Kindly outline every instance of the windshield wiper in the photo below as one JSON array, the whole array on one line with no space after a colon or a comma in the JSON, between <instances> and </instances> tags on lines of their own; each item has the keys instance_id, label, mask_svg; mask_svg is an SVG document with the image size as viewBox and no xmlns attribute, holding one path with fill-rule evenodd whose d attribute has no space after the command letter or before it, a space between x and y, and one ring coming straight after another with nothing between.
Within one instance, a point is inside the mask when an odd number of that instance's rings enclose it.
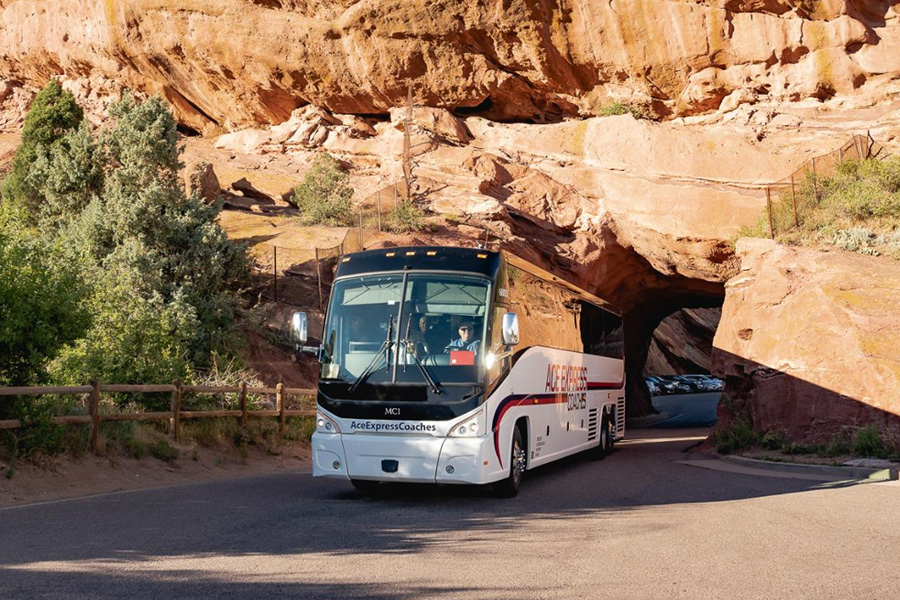
<instances>
[{"instance_id":1,"label":"windshield wiper","mask_svg":"<svg viewBox=\"0 0 900 600\"><path fill-rule=\"evenodd\" d=\"M419 356L416 347L416 343L408 338L403 339L400 343L405 345L407 353L412 355L421 373L436 395L440 395L442 392L440 385L430 373Z\"/></svg>"},{"instance_id":2,"label":"windshield wiper","mask_svg":"<svg viewBox=\"0 0 900 600\"><path fill-rule=\"evenodd\" d=\"M425 366L418 354L416 346L418 344L410 339L410 332L413 315L410 315L407 324L405 336L400 342L406 349L407 355L411 354L424 378L436 395L440 395L442 392L440 386ZM406 361L404 358L404 373L406 366Z\"/></svg>"},{"instance_id":3,"label":"windshield wiper","mask_svg":"<svg viewBox=\"0 0 900 600\"><path fill-rule=\"evenodd\" d=\"M393 326L394 318L392 314L389 319L388 327L386 337L381 346L365 369L349 387L349 391L352 392L360 385L374 372L376 364L383 357L386 365L390 365L390 351L394 344L393 337Z\"/></svg>"}]
</instances>

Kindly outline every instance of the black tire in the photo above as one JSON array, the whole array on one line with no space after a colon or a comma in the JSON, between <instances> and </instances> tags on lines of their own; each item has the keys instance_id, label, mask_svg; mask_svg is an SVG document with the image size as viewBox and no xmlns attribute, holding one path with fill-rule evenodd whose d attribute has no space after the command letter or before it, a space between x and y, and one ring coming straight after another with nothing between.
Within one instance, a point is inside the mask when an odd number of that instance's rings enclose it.
<instances>
[{"instance_id":1,"label":"black tire","mask_svg":"<svg viewBox=\"0 0 900 600\"><path fill-rule=\"evenodd\" d=\"M612 430L611 421L607 415L603 415L599 432L599 442L597 446L589 451L592 459L597 460L601 460L609 454L612 448L614 440Z\"/></svg>"},{"instance_id":2,"label":"black tire","mask_svg":"<svg viewBox=\"0 0 900 600\"><path fill-rule=\"evenodd\" d=\"M351 483L355 489L363 493L368 494L374 493L378 490L380 482L367 480L351 479Z\"/></svg>"},{"instance_id":3,"label":"black tire","mask_svg":"<svg viewBox=\"0 0 900 600\"><path fill-rule=\"evenodd\" d=\"M495 484L495 489L499 497L510 498L516 496L519 491L524 473L526 457L526 450L521 430L518 426L515 427L509 457L509 475L503 480Z\"/></svg>"},{"instance_id":4,"label":"black tire","mask_svg":"<svg viewBox=\"0 0 900 600\"><path fill-rule=\"evenodd\" d=\"M604 452L608 456L612 451L615 443L615 439L614 428L612 424L612 419L608 417L606 425L607 437L606 435L607 443Z\"/></svg>"}]
</instances>

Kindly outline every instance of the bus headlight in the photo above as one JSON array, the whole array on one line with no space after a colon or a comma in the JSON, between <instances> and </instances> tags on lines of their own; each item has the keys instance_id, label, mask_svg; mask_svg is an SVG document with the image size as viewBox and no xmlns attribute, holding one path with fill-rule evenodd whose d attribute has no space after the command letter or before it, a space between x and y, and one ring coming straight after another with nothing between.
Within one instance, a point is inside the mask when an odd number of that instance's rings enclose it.
<instances>
[{"instance_id":1,"label":"bus headlight","mask_svg":"<svg viewBox=\"0 0 900 600\"><path fill-rule=\"evenodd\" d=\"M321 413L317 413L316 420L316 432L319 433L331 434L340 433L340 429L336 422L328 417Z\"/></svg>"},{"instance_id":2,"label":"bus headlight","mask_svg":"<svg viewBox=\"0 0 900 600\"><path fill-rule=\"evenodd\" d=\"M483 409L479 409L476 413L459 422L452 427L448 433L448 437L470 437L477 436L480 428L479 425L479 418L483 413Z\"/></svg>"}]
</instances>

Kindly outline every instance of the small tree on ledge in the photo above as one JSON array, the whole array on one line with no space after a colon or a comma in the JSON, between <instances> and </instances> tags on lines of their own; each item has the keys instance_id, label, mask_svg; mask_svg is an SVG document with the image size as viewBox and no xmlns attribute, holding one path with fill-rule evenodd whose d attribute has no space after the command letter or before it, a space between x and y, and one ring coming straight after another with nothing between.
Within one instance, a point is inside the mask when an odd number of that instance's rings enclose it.
<instances>
[{"instance_id":1,"label":"small tree on ledge","mask_svg":"<svg viewBox=\"0 0 900 600\"><path fill-rule=\"evenodd\" d=\"M309 171L301 184L294 189L294 200L300 212L299 218L304 225L323 224L333 226L352 225L354 221L351 200L353 191L349 183L349 175L335 158L325 152L316 156Z\"/></svg>"}]
</instances>

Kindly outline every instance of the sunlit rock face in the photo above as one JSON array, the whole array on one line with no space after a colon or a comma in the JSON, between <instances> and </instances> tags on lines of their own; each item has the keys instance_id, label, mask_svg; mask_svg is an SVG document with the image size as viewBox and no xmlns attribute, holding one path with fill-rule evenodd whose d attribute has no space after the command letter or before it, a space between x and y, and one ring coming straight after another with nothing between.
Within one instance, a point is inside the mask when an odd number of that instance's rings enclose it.
<instances>
[{"instance_id":1,"label":"sunlit rock face","mask_svg":"<svg viewBox=\"0 0 900 600\"><path fill-rule=\"evenodd\" d=\"M896 3L840 0L810 1L788 0L632 0L628 2L491 0L464 2L444 0L130 0L105 2L61 0L1 1L0 77L37 86L53 76L104 76L149 93L161 93L176 107L181 122L196 129L229 128L285 121L295 108L310 104L340 113L383 114L404 103L409 85L418 104L505 120L544 122L564 117L598 115L613 100L627 101L658 117L690 115L765 97L788 101L845 94L900 68L900 33Z\"/></svg>"},{"instance_id":2,"label":"sunlit rock face","mask_svg":"<svg viewBox=\"0 0 900 600\"><path fill-rule=\"evenodd\" d=\"M900 443L900 273L896 259L867 257L839 251L825 253L783 246L769 240L739 240L736 251L741 261L741 271L727 283L721 323L714 340L713 371L726 377L726 395L733 413L748 415L756 429L763 431L781 431L796 439L826 443L843 429L873 424L889 432L894 443Z\"/></svg>"},{"instance_id":3,"label":"sunlit rock face","mask_svg":"<svg viewBox=\"0 0 900 600\"><path fill-rule=\"evenodd\" d=\"M769 0L492 1L162 0L89 1L85 0L0 0L0 132L18 132L30 98L50 77L60 77L95 125L103 126L108 108L128 87L140 93L159 93L171 103L182 132L206 134L191 164L206 160L226 190L248 173L225 179L238 165L252 165L253 187L276 199L289 195L317 152L328 151L349 168L357 202L365 203L380 191L388 194L402 177L403 124L411 91L416 190L422 206L435 214L451 215L460 232L504 246L614 303L625 313L630 414L651 410L640 381L656 326L675 310L718 307L742 262L731 245L741 227L754 224L766 204L761 185L783 178L810 157L835 149L852 134L865 130L895 149L900 143L900 6L897 2ZM625 106L650 119L605 115ZM685 361L703 367L695 345L684 349ZM683 332L676 328L668 336L674 344Z\"/></svg>"}]
</instances>

